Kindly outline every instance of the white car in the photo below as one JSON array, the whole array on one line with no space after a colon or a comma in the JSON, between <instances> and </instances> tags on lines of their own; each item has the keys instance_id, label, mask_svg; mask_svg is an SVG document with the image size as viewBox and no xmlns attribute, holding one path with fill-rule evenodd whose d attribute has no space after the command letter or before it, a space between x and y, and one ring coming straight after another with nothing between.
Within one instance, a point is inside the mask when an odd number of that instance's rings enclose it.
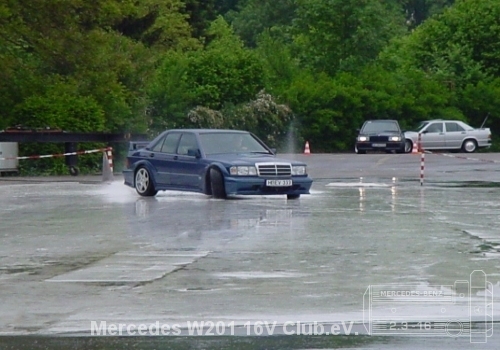
<instances>
[{"instance_id":1,"label":"white car","mask_svg":"<svg viewBox=\"0 0 500 350\"><path fill-rule=\"evenodd\" d=\"M421 133L421 145L424 150L456 150L468 153L474 152L479 148L487 148L491 146L492 141L491 136L491 132L489 128L474 128L461 121L453 120L428 120L420 123L416 131L407 131L404 133L405 137L405 152L408 153L412 152L413 145L417 145L418 137Z\"/></svg>"}]
</instances>

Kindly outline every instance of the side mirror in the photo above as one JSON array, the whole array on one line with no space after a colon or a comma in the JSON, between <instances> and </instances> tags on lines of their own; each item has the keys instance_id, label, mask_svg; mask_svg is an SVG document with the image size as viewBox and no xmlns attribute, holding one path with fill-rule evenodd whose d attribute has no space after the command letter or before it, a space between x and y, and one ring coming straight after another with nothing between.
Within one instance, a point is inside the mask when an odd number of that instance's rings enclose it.
<instances>
[{"instance_id":1,"label":"side mirror","mask_svg":"<svg viewBox=\"0 0 500 350\"><path fill-rule=\"evenodd\" d=\"M428 130L425 130L420 133L424 134L428 133Z\"/></svg>"},{"instance_id":2,"label":"side mirror","mask_svg":"<svg viewBox=\"0 0 500 350\"><path fill-rule=\"evenodd\" d=\"M277 154L277 149L276 148L272 148L270 149L273 154Z\"/></svg>"},{"instance_id":3,"label":"side mirror","mask_svg":"<svg viewBox=\"0 0 500 350\"><path fill-rule=\"evenodd\" d=\"M359 127L358 129L357 127L356 132L359 133L360 131Z\"/></svg>"},{"instance_id":4,"label":"side mirror","mask_svg":"<svg viewBox=\"0 0 500 350\"><path fill-rule=\"evenodd\" d=\"M187 155L190 156L196 157L197 158L201 158L201 153L199 149L188 149Z\"/></svg>"}]
</instances>

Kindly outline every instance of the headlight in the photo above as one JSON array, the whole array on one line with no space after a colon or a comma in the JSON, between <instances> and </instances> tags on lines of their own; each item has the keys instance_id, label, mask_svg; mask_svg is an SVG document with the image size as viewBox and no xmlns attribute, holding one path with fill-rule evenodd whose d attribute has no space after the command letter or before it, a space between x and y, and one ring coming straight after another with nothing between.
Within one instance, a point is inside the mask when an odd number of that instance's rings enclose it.
<instances>
[{"instance_id":1,"label":"headlight","mask_svg":"<svg viewBox=\"0 0 500 350\"><path fill-rule=\"evenodd\" d=\"M390 138L389 136L389 141L392 141L397 142L401 141L401 137L399 136L391 136Z\"/></svg>"},{"instance_id":2,"label":"headlight","mask_svg":"<svg viewBox=\"0 0 500 350\"><path fill-rule=\"evenodd\" d=\"M293 175L306 175L306 166L292 166L291 173Z\"/></svg>"},{"instance_id":3,"label":"headlight","mask_svg":"<svg viewBox=\"0 0 500 350\"><path fill-rule=\"evenodd\" d=\"M358 138L358 142L359 141L363 142L368 141L368 137L366 136L359 136Z\"/></svg>"},{"instance_id":4,"label":"headlight","mask_svg":"<svg viewBox=\"0 0 500 350\"><path fill-rule=\"evenodd\" d=\"M257 171L255 167L251 166L235 166L230 168L230 173L231 175L244 176L253 176L257 175Z\"/></svg>"}]
</instances>

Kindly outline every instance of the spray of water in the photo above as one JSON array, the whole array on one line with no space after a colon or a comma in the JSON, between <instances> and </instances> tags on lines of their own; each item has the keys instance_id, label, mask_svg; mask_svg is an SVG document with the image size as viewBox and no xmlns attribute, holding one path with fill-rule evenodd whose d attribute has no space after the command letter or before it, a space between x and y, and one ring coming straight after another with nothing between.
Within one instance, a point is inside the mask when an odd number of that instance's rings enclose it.
<instances>
[{"instance_id":1,"label":"spray of water","mask_svg":"<svg viewBox=\"0 0 500 350\"><path fill-rule=\"evenodd\" d=\"M297 136L296 123L295 119L290 122L286 135L284 149L285 153L289 154L293 154L297 153Z\"/></svg>"}]
</instances>

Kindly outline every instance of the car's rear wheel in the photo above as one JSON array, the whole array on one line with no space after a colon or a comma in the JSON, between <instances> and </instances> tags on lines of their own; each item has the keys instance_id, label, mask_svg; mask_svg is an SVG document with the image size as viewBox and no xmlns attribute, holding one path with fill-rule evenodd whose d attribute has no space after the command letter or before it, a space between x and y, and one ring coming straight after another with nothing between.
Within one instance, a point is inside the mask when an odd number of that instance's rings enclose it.
<instances>
[{"instance_id":1,"label":"car's rear wheel","mask_svg":"<svg viewBox=\"0 0 500 350\"><path fill-rule=\"evenodd\" d=\"M135 174L135 188L138 194L142 196L148 197L156 195L158 191L155 190L154 185L152 181L151 175L148 169L144 167L140 167Z\"/></svg>"},{"instance_id":2,"label":"car's rear wheel","mask_svg":"<svg viewBox=\"0 0 500 350\"><path fill-rule=\"evenodd\" d=\"M288 200L292 200L297 199L300 197L300 194L288 194L287 197Z\"/></svg>"},{"instance_id":3,"label":"car's rear wheel","mask_svg":"<svg viewBox=\"0 0 500 350\"><path fill-rule=\"evenodd\" d=\"M215 198L221 199L225 199L227 197L224 185L224 181L222 173L217 169L213 168L211 169L210 170L210 183L212 196Z\"/></svg>"},{"instance_id":4,"label":"car's rear wheel","mask_svg":"<svg viewBox=\"0 0 500 350\"><path fill-rule=\"evenodd\" d=\"M471 153L475 152L477 148L477 144L475 140L466 140L463 142L462 149L465 153Z\"/></svg>"},{"instance_id":5,"label":"car's rear wheel","mask_svg":"<svg viewBox=\"0 0 500 350\"><path fill-rule=\"evenodd\" d=\"M406 153L411 153L412 151L413 146L413 142L410 140L405 140L405 144L404 151Z\"/></svg>"}]
</instances>

